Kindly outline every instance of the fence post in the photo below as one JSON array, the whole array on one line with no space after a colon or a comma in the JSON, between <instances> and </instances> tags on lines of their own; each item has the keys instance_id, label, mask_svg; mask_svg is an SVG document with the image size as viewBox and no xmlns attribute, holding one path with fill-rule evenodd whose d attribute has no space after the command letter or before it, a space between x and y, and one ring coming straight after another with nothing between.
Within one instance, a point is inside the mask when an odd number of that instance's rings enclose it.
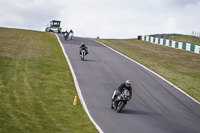
<instances>
[{"instance_id":1,"label":"fence post","mask_svg":"<svg viewBox=\"0 0 200 133\"><path fill-rule=\"evenodd\" d=\"M158 38L158 44L160 44L160 38Z\"/></svg>"},{"instance_id":2,"label":"fence post","mask_svg":"<svg viewBox=\"0 0 200 133\"><path fill-rule=\"evenodd\" d=\"M178 48L178 42L175 43L175 48Z\"/></svg>"},{"instance_id":3,"label":"fence post","mask_svg":"<svg viewBox=\"0 0 200 133\"><path fill-rule=\"evenodd\" d=\"M186 43L182 43L182 49L185 50L186 50Z\"/></svg>"},{"instance_id":4,"label":"fence post","mask_svg":"<svg viewBox=\"0 0 200 133\"><path fill-rule=\"evenodd\" d=\"M166 39L163 39L163 45L166 45Z\"/></svg>"},{"instance_id":5,"label":"fence post","mask_svg":"<svg viewBox=\"0 0 200 133\"><path fill-rule=\"evenodd\" d=\"M172 40L169 40L169 46L172 47Z\"/></svg>"},{"instance_id":6,"label":"fence post","mask_svg":"<svg viewBox=\"0 0 200 133\"><path fill-rule=\"evenodd\" d=\"M195 49L195 45L191 44L191 46L190 51L194 53Z\"/></svg>"}]
</instances>

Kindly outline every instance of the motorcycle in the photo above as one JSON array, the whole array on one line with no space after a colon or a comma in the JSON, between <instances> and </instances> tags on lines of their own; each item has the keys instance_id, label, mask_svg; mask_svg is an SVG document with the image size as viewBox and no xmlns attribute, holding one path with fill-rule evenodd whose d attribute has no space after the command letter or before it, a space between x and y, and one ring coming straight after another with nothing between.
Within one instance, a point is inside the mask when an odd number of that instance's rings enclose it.
<instances>
[{"instance_id":1,"label":"motorcycle","mask_svg":"<svg viewBox=\"0 0 200 133\"><path fill-rule=\"evenodd\" d=\"M71 41L73 37L73 33L70 33L69 37L70 35L69 39L70 38Z\"/></svg>"},{"instance_id":2,"label":"motorcycle","mask_svg":"<svg viewBox=\"0 0 200 133\"><path fill-rule=\"evenodd\" d=\"M85 53L86 53L85 49L82 49L81 52L81 60L84 61L85 57Z\"/></svg>"},{"instance_id":3,"label":"motorcycle","mask_svg":"<svg viewBox=\"0 0 200 133\"><path fill-rule=\"evenodd\" d=\"M112 102L111 108L116 110L118 114L119 113L120 113L127 103L128 100L129 102L130 98L130 94L128 90L126 88L122 93L115 97L113 101Z\"/></svg>"},{"instance_id":4,"label":"motorcycle","mask_svg":"<svg viewBox=\"0 0 200 133\"><path fill-rule=\"evenodd\" d=\"M69 35L69 33L67 32L65 33L64 34L64 39L67 40Z\"/></svg>"}]
</instances>

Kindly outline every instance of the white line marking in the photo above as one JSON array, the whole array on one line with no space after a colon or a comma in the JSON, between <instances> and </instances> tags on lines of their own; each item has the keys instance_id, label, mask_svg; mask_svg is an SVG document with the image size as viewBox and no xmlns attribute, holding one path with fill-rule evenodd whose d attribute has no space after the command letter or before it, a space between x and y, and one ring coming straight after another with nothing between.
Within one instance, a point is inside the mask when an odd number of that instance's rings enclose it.
<instances>
[{"instance_id":1,"label":"white line marking","mask_svg":"<svg viewBox=\"0 0 200 133\"><path fill-rule=\"evenodd\" d=\"M195 99L179 88L169 81L155 72L146 67L141 64L130 58L125 55L124 55L121 53L106 45L98 41L94 40L95 41L110 49L119 54L130 60L135 63L139 65L144 68L150 72L154 74L163 80L168 83L175 88L187 96L200 105L200 102L199 102Z\"/></svg>"},{"instance_id":2,"label":"white line marking","mask_svg":"<svg viewBox=\"0 0 200 133\"><path fill-rule=\"evenodd\" d=\"M62 49L64 55L67 61L73 77L76 89L78 93L79 98L84 109L90 119L100 133L104 133L102 130L97 124L91 116L84 100L80 89L79 84L77 80L76 76L70 61L66 53L62 43L61 42L57 34L55 34L57 38Z\"/></svg>"}]
</instances>

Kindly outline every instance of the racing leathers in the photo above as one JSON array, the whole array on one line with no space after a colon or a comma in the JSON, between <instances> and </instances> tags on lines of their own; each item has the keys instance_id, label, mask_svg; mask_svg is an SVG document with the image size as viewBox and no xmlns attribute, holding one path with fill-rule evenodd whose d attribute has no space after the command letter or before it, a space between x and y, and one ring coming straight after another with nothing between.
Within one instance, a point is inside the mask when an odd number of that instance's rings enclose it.
<instances>
[{"instance_id":1,"label":"racing leathers","mask_svg":"<svg viewBox=\"0 0 200 133\"><path fill-rule=\"evenodd\" d=\"M124 91L124 89L127 89L129 92L130 93L129 100L131 100L132 94L132 88L130 85L129 87L125 85L127 84L123 83L117 88L119 89L115 90L112 97L112 102L115 98L116 97Z\"/></svg>"},{"instance_id":2,"label":"racing leathers","mask_svg":"<svg viewBox=\"0 0 200 133\"><path fill-rule=\"evenodd\" d=\"M80 47L80 57L82 53L81 52L83 48L86 52L85 55L89 54L88 53L88 48L84 45L80 45L79 49Z\"/></svg>"},{"instance_id":3,"label":"racing leathers","mask_svg":"<svg viewBox=\"0 0 200 133\"><path fill-rule=\"evenodd\" d=\"M66 29L66 33L65 31L64 36L65 40L67 40L69 35L69 31L68 33Z\"/></svg>"}]
</instances>

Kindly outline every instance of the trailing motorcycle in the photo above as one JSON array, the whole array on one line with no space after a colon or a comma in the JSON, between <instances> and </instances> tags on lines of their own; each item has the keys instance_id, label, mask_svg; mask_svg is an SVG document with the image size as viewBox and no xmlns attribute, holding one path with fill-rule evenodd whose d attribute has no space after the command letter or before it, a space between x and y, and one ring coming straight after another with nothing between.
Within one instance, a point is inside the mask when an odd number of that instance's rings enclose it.
<instances>
[{"instance_id":1,"label":"trailing motorcycle","mask_svg":"<svg viewBox=\"0 0 200 133\"><path fill-rule=\"evenodd\" d=\"M73 33L70 33L69 36L69 37L71 41L73 37Z\"/></svg>"},{"instance_id":2,"label":"trailing motorcycle","mask_svg":"<svg viewBox=\"0 0 200 133\"><path fill-rule=\"evenodd\" d=\"M122 93L115 97L112 101L111 108L114 109L119 113L120 113L127 103L128 100L129 102L130 98L130 93L126 88Z\"/></svg>"}]
</instances>

